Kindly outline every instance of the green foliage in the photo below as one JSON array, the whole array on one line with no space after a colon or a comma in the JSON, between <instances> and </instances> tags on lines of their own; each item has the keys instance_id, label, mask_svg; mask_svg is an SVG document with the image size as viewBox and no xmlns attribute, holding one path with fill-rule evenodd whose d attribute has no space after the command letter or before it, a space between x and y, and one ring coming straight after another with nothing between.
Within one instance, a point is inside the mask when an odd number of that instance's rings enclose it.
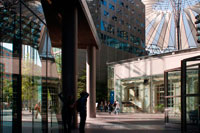
<instances>
[{"instance_id":1,"label":"green foliage","mask_svg":"<svg viewBox=\"0 0 200 133\"><path fill-rule=\"evenodd\" d=\"M34 102L31 100L36 100L37 96L38 93L37 88L39 84L38 81L39 81L39 77L33 75L39 75L40 71L41 71L39 66L35 65L33 62L33 60L29 59L29 54L26 55L28 56L24 58L22 62L22 101L24 102L28 102L28 103L30 107L31 102ZM13 95L13 91L12 80L4 79L3 82L3 101L6 102L10 103L12 101Z\"/></svg>"},{"instance_id":2,"label":"green foliage","mask_svg":"<svg viewBox=\"0 0 200 133\"><path fill-rule=\"evenodd\" d=\"M6 102L10 102L12 99L13 90L12 87L12 82L10 80L6 79L4 79L3 82L3 101Z\"/></svg>"},{"instance_id":3,"label":"green foliage","mask_svg":"<svg viewBox=\"0 0 200 133\"><path fill-rule=\"evenodd\" d=\"M61 62L62 62L61 54L56 54L55 56L55 60L57 68L58 73L60 76L62 71L60 70L62 70L62 66Z\"/></svg>"},{"instance_id":4,"label":"green foliage","mask_svg":"<svg viewBox=\"0 0 200 133\"><path fill-rule=\"evenodd\" d=\"M164 110L164 104L157 104L159 105L155 106L155 110L158 112L162 112L163 114Z\"/></svg>"},{"instance_id":5,"label":"green foliage","mask_svg":"<svg viewBox=\"0 0 200 133\"><path fill-rule=\"evenodd\" d=\"M38 96L38 92L39 80L40 80L39 76L41 72L41 67L37 66L32 59L29 58L29 54L27 54L27 58L26 56L24 60L23 59L22 68L22 99L23 103L28 103L29 109L31 106L32 102L38 102L37 100Z\"/></svg>"},{"instance_id":6,"label":"green foliage","mask_svg":"<svg viewBox=\"0 0 200 133\"><path fill-rule=\"evenodd\" d=\"M102 101L107 100L107 85L105 83L101 83L97 82L96 91L96 101ZM77 94L77 98L80 98L80 94L82 91L86 91L86 71L85 69L81 71L78 78L78 85Z\"/></svg>"},{"instance_id":7,"label":"green foliage","mask_svg":"<svg viewBox=\"0 0 200 133\"><path fill-rule=\"evenodd\" d=\"M77 94L77 98L80 98L80 94L82 91L86 91L86 70L85 69L81 71L78 78L78 85Z\"/></svg>"},{"instance_id":8,"label":"green foliage","mask_svg":"<svg viewBox=\"0 0 200 133\"><path fill-rule=\"evenodd\" d=\"M78 79L77 95L78 98L80 98L80 94L82 91L86 91L86 71L84 68L80 73ZM62 62L61 64L62 60L61 54L56 54L55 56L55 60L57 68L58 74L61 75L62 69Z\"/></svg>"},{"instance_id":9,"label":"green foliage","mask_svg":"<svg viewBox=\"0 0 200 133\"><path fill-rule=\"evenodd\" d=\"M96 101L98 102L108 100L107 98L108 94L106 93L108 93L107 86L105 83L97 82L96 89Z\"/></svg>"}]
</instances>

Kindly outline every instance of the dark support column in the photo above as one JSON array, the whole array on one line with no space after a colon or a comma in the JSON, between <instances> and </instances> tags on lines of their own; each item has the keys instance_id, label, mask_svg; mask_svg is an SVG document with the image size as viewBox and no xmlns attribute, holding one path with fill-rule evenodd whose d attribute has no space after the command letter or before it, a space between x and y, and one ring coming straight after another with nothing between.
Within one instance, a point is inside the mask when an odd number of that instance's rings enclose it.
<instances>
[{"instance_id":1,"label":"dark support column","mask_svg":"<svg viewBox=\"0 0 200 133\"><path fill-rule=\"evenodd\" d=\"M200 93L200 65L198 65L198 83L199 95ZM200 103L199 102L199 104L200 104Z\"/></svg>"},{"instance_id":2,"label":"dark support column","mask_svg":"<svg viewBox=\"0 0 200 133\"><path fill-rule=\"evenodd\" d=\"M3 114L2 115L3 111L3 107L2 102L3 102L2 98L2 94L3 90L2 83L3 82L2 79L1 74L0 77L1 78L0 81L1 79L0 83L1 81L0 86L1 86L0 91L0 97L1 95L0 100L0 132L4 132L2 131L3 123L3 116L2 118Z\"/></svg>"},{"instance_id":3,"label":"dark support column","mask_svg":"<svg viewBox=\"0 0 200 133\"><path fill-rule=\"evenodd\" d=\"M21 84L22 86L21 81L22 81L21 78L21 74L20 71L17 75L16 73L12 75L12 79L13 95L13 108L12 106L13 110L12 114L13 116L13 125L12 127L13 133L17 132L21 133L22 129L22 121L21 117L22 119L21 110L22 107L21 102ZM22 65L16 64L15 65L13 61L13 69L19 68L20 70L19 66L20 66ZM21 61L18 56L13 54L13 60L19 59ZM13 52L17 53L16 52L16 50L13 46ZM14 45L18 45L18 46L21 44L12 44Z\"/></svg>"},{"instance_id":4,"label":"dark support column","mask_svg":"<svg viewBox=\"0 0 200 133\"><path fill-rule=\"evenodd\" d=\"M198 109L198 120L199 130L200 132L200 65L198 65L198 88L199 92L198 90L199 97L198 95L199 98Z\"/></svg>"},{"instance_id":5,"label":"dark support column","mask_svg":"<svg viewBox=\"0 0 200 133\"><path fill-rule=\"evenodd\" d=\"M22 123L21 125L22 121L21 108L22 108L21 101L21 90L22 82L21 84L22 79L21 74L21 60L19 54L20 56L21 48L21 43L17 41L16 40L13 44L13 60L20 60L19 61L17 64L13 61L13 72L16 72L16 68L18 72L19 73L13 73L12 77L13 96L13 113L12 111L13 115L13 125L12 127L13 133L16 132L17 132L21 133L22 129Z\"/></svg>"},{"instance_id":6,"label":"dark support column","mask_svg":"<svg viewBox=\"0 0 200 133\"><path fill-rule=\"evenodd\" d=\"M165 95L165 123L168 123L169 118L168 117L168 108L167 103L168 99L167 99L168 85L168 72L164 72L164 81Z\"/></svg>"},{"instance_id":7,"label":"dark support column","mask_svg":"<svg viewBox=\"0 0 200 133\"><path fill-rule=\"evenodd\" d=\"M182 133L185 133L187 129L186 118L186 77L187 79L186 74L186 64L185 60L182 60L181 63L181 129Z\"/></svg>"},{"instance_id":8,"label":"dark support column","mask_svg":"<svg viewBox=\"0 0 200 133\"><path fill-rule=\"evenodd\" d=\"M42 77L42 94L41 109L42 125L42 132L44 133L48 133L48 88L47 90L48 85L47 80L48 80L47 78L49 77ZM41 67L47 67L45 66L47 65L43 66ZM44 69L44 70L48 71L45 69Z\"/></svg>"},{"instance_id":9,"label":"dark support column","mask_svg":"<svg viewBox=\"0 0 200 133\"><path fill-rule=\"evenodd\" d=\"M3 130L3 113L2 115L3 111L3 80L4 82L3 75L4 75L3 72L3 67L0 67L0 133L4 132L3 131L2 128ZM3 49L1 41L0 44L1 48L0 46L0 51L1 53ZM0 61L3 62L2 59L4 58L0 57Z\"/></svg>"},{"instance_id":10,"label":"dark support column","mask_svg":"<svg viewBox=\"0 0 200 133\"><path fill-rule=\"evenodd\" d=\"M96 47L94 46L88 46L87 50L86 67L87 77L86 75L87 79L87 91L90 95L87 103L88 109L87 108L88 117L91 118L95 118L96 116Z\"/></svg>"},{"instance_id":11,"label":"dark support column","mask_svg":"<svg viewBox=\"0 0 200 133\"><path fill-rule=\"evenodd\" d=\"M73 96L74 103L76 99L77 87L77 56L78 34L78 12L76 6L76 2L74 3L69 5L69 7L65 7L66 10L63 12L62 17L62 86L64 99L65 99L69 96ZM78 127L77 122L77 114L78 113L74 112L73 117L73 125L74 127Z\"/></svg>"},{"instance_id":12,"label":"dark support column","mask_svg":"<svg viewBox=\"0 0 200 133\"><path fill-rule=\"evenodd\" d=\"M21 38L22 34L21 36L21 0L20 0L20 4L19 2L20 8L20 13L19 20L18 22L14 22L14 29L16 29L15 25L19 24L19 39L16 38L16 35L14 35L13 44L13 63L12 67L13 71L12 79L13 95L13 104L12 109L13 107L12 118L12 122L13 120L12 127L12 132L15 133L21 133L22 131L22 113L21 115L22 107L22 101L21 97L22 91L21 93L22 84L21 67L22 48ZM14 62L16 61L17 63Z\"/></svg>"}]
</instances>

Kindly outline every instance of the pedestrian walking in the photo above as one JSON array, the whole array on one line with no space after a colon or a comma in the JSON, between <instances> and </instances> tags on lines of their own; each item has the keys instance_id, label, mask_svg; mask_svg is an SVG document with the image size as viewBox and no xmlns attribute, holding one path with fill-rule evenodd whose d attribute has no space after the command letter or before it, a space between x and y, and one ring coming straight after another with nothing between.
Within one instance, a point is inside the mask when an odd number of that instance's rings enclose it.
<instances>
[{"instance_id":1,"label":"pedestrian walking","mask_svg":"<svg viewBox=\"0 0 200 133\"><path fill-rule=\"evenodd\" d=\"M34 108L36 110L35 119L39 118L38 117L38 115L41 111L40 110L40 101L38 104L37 102Z\"/></svg>"},{"instance_id":2,"label":"pedestrian walking","mask_svg":"<svg viewBox=\"0 0 200 133\"><path fill-rule=\"evenodd\" d=\"M114 110L114 114L116 114L116 102L115 100L113 104Z\"/></svg>"},{"instance_id":3,"label":"pedestrian walking","mask_svg":"<svg viewBox=\"0 0 200 133\"><path fill-rule=\"evenodd\" d=\"M117 99L116 104L116 109L115 107L116 110L115 111L117 115L119 114L120 110L120 105Z\"/></svg>"},{"instance_id":4,"label":"pedestrian walking","mask_svg":"<svg viewBox=\"0 0 200 133\"><path fill-rule=\"evenodd\" d=\"M86 107L87 99L89 95L88 93L84 91L85 92L81 92L80 96L81 96L76 102L77 111L80 113L80 122L79 129L79 133L85 133L85 125L87 113Z\"/></svg>"}]
</instances>

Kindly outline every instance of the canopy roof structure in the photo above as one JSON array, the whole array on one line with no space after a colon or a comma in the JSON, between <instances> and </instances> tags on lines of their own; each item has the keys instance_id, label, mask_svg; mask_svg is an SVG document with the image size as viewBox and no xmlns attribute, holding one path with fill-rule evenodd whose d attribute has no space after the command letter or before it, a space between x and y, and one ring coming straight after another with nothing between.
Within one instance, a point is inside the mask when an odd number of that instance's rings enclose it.
<instances>
[{"instance_id":1,"label":"canopy roof structure","mask_svg":"<svg viewBox=\"0 0 200 133\"><path fill-rule=\"evenodd\" d=\"M45 39L44 34L48 33L50 36L51 42L52 47L56 47L61 48L62 45L61 40L61 36L62 26L61 22L62 18L59 12L59 11L61 7L56 7L60 4L59 1L51 0L21 0L22 6L22 17L23 21L22 30L25 31L29 31L31 33L34 31L26 30L30 28L30 24L34 25L34 27L32 26L31 28L35 30L34 33L36 34L37 33L34 44L38 44L40 45L35 47L39 47L42 46L41 42L42 44L44 37ZM86 0L78 0L78 7L77 5L79 15L78 18L78 48L83 49L87 49L85 48L89 45L95 45L98 49L100 45L100 41L98 37L97 32L90 13ZM12 36L18 32L17 30L13 32L11 28L12 28L12 22L15 21L17 26L18 25L19 25L19 11L20 13L19 4L19 0L0 0L0 11L1 13L0 17L3 18L0 22L2 22L2 25L0 25L0 35L4 36L1 39L1 41L6 42L12 42ZM29 40L31 39L26 36L22 37L23 43L24 44L28 45L25 40ZM47 31L46 27L47 25L48 31L47 33ZM24 34L28 34L27 32L24 32ZM4 23L7 21L9 23ZM43 2L43 5L40 3ZM19 30L19 26L17 27ZM5 34L6 32L6 35L2 35Z\"/></svg>"},{"instance_id":2,"label":"canopy roof structure","mask_svg":"<svg viewBox=\"0 0 200 133\"><path fill-rule=\"evenodd\" d=\"M153 45L154 46L158 47L162 51L179 50L183 49L199 47L200 44L197 43L196 31L195 26L195 16L200 13L200 0L143 0L141 1L145 4L146 18L145 22L146 32L146 46L148 47ZM178 44L178 39L179 41L179 47Z\"/></svg>"}]
</instances>

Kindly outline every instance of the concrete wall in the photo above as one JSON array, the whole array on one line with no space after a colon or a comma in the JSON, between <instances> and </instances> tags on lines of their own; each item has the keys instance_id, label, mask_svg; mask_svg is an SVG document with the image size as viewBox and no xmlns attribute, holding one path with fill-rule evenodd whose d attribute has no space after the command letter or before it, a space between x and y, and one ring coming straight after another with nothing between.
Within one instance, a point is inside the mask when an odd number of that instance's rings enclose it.
<instances>
[{"instance_id":1,"label":"concrete wall","mask_svg":"<svg viewBox=\"0 0 200 133\"><path fill-rule=\"evenodd\" d=\"M115 63L114 67L115 69L115 78L117 79L121 79L133 77L137 77L155 75L164 74L164 71L167 70L179 67L181 66L181 60L191 57L200 55L200 50L194 50L196 51L192 51L174 54L174 53L163 55L151 56L145 59L139 58L135 59L131 61L120 63Z\"/></svg>"},{"instance_id":2,"label":"concrete wall","mask_svg":"<svg viewBox=\"0 0 200 133\"><path fill-rule=\"evenodd\" d=\"M117 61L125 59L129 59L135 57L134 55L127 52L110 47L109 47L105 45L101 45L100 51L99 49L97 52L97 81L105 83L107 83L107 65L106 63L110 62Z\"/></svg>"}]
</instances>

